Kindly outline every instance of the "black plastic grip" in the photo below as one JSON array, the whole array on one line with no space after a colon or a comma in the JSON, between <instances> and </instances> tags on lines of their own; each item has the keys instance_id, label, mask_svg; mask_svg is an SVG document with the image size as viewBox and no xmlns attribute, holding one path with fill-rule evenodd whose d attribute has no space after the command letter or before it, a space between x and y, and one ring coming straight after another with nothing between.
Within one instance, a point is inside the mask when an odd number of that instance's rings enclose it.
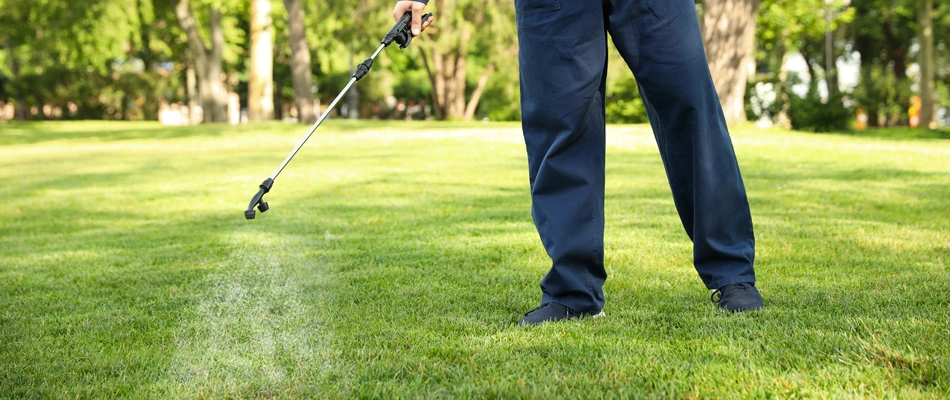
<instances>
[{"instance_id":1,"label":"black plastic grip","mask_svg":"<svg viewBox=\"0 0 950 400\"><path fill-rule=\"evenodd\" d=\"M382 44L386 46L390 45L394 41L400 45L400 48L406 48L410 43L413 37L411 30L411 19L412 15L411 11L405 13L395 24L382 40ZM430 13L426 13L421 18L422 25L433 15Z\"/></svg>"}]
</instances>

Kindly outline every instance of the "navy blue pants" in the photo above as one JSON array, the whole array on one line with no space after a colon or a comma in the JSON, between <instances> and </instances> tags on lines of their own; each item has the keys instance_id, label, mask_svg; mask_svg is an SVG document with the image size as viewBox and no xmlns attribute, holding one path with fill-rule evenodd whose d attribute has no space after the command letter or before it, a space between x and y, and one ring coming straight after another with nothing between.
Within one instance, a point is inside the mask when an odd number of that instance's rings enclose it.
<instances>
[{"instance_id":1,"label":"navy blue pants","mask_svg":"<svg viewBox=\"0 0 950 400\"><path fill-rule=\"evenodd\" d=\"M552 267L541 283L542 303L558 302L580 312L597 312L603 308L604 248L605 87L608 32L635 77L651 123L672 192L676 209L694 248L694 265L707 288L714 289L736 282L754 282L754 237L748 201L720 104L707 65L693 0L516 0L523 128L529 163L532 215L545 249L552 260Z\"/></svg>"}]
</instances>

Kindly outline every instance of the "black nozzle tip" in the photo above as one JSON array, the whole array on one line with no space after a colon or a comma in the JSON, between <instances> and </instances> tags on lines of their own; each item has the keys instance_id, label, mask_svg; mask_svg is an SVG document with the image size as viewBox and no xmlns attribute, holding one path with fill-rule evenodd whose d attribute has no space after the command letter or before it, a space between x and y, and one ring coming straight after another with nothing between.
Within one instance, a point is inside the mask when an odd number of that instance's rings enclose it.
<instances>
[{"instance_id":1,"label":"black nozzle tip","mask_svg":"<svg viewBox=\"0 0 950 400\"><path fill-rule=\"evenodd\" d=\"M256 214L256 212L252 209L245 211L245 215L246 219L254 219Z\"/></svg>"},{"instance_id":2,"label":"black nozzle tip","mask_svg":"<svg viewBox=\"0 0 950 400\"><path fill-rule=\"evenodd\" d=\"M269 210L269 206L267 202L263 202L263 201L259 203L257 207L262 213L267 211Z\"/></svg>"}]
</instances>

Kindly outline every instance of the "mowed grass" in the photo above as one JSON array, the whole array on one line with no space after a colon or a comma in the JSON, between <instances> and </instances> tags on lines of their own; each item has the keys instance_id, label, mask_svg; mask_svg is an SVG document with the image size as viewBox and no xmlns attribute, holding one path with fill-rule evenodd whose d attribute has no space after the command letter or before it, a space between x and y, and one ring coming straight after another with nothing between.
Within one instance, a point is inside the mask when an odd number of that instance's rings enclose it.
<instances>
[{"instance_id":1,"label":"mowed grass","mask_svg":"<svg viewBox=\"0 0 950 400\"><path fill-rule=\"evenodd\" d=\"M757 271L766 309L734 316L718 311L691 265L691 246L676 216L657 149L648 126L610 126L607 168L607 318L519 328L514 323L540 300L539 282L550 265L531 222L525 153L518 125L329 121L313 136L265 197L272 209L249 221L242 216L248 201L306 130L294 125L167 127L145 123L74 122L0 125L0 398L419 398L947 398L950 386L950 141L940 137L908 139L737 129L732 133L750 198L757 235Z\"/></svg>"}]
</instances>

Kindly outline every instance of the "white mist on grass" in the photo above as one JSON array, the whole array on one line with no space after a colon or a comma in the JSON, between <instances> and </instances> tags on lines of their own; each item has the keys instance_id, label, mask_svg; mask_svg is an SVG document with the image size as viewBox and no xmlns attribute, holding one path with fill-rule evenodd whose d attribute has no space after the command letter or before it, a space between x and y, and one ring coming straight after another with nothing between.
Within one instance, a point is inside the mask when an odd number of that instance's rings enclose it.
<instances>
[{"instance_id":1,"label":"white mist on grass","mask_svg":"<svg viewBox=\"0 0 950 400\"><path fill-rule=\"evenodd\" d=\"M294 268L307 267L297 251L280 251L279 247L289 246L272 243L263 246L257 238L247 238L239 234L227 238L234 243L235 250L228 259L221 262L220 269L211 275L203 286L205 295L183 325L177 338L178 348L171 376L172 392L188 397L195 395L239 395L251 393L262 396L275 396L293 386L300 368L329 369L321 364L329 359L320 355L327 351L327 341L320 336L320 329L314 321L314 306L300 302L302 288L294 277ZM275 258L272 254L291 258L290 260Z\"/></svg>"}]
</instances>

